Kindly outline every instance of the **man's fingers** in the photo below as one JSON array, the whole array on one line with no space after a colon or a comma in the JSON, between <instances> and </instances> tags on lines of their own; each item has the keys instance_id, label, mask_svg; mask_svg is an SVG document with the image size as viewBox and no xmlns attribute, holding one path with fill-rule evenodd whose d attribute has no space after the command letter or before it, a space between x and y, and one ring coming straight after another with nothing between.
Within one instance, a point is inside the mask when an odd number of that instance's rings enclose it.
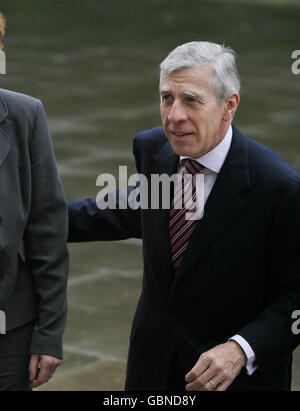
<instances>
[{"instance_id":1,"label":"man's fingers","mask_svg":"<svg viewBox=\"0 0 300 411\"><path fill-rule=\"evenodd\" d=\"M197 390L201 389L201 387L205 386L208 382L214 378L216 374L214 370L210 367L209 367L197 378L193 380L188 384L186 386L186 390L188 391L193 390Z\"/></svg>"},{"instance_id":2,"label":"man's fingers","mask_svg":"<svg viewBox=\"0 0 300 411\"><path fill-rule=\"evenodd\" d=\"M226 390L239 373L241 369L246 363L247 358L241 347L235 342L230 341L217 346L202 354L195 365L186 376L185 379L188 384L186 386L186 390L209 391L215 390L220 391Z\"/></svg>"},{"instance_id":3,"label":"man's fingers","mask_svg":"<svg viewBox=\"0 0 300 411\"><path fill-rule=\"evenodd\" d=\"M185 379L186 382L189 383L193 381L199 377L205 370L207 370L211 363L211 360L209 356L205 353L203 353L199 358L199 359L195 365L190 372L186 374Z\"/></svg>"}]
</instances>

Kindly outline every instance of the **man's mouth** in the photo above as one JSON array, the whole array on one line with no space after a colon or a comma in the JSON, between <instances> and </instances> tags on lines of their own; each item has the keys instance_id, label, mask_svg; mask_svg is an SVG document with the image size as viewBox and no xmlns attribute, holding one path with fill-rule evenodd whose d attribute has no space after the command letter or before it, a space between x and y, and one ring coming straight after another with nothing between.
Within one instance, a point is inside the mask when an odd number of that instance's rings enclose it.
<instances>
[{"instance_id":1,"label":"man's mouth","mask_svg":"<svg viewBox=\"0 0 300 411\"><path fill-rule=\"evenodd\" d=\"M171 133L177 137L179 137L188 136L192 134L191 132L185 131L171 131Z\"/></svg>"}]
</instances>

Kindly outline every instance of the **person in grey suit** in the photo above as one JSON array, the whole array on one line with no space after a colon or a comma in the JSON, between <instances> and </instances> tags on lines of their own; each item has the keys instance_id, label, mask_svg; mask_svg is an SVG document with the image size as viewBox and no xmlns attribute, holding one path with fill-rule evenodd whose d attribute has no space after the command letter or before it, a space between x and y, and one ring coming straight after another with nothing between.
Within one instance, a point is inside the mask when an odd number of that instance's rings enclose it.
<instances>
[{"instance_id":1,"label":"person in grey suit","mask_svg":"<svg viewBox=\"0 0 300 411\"><path fill-rule=\"evenodd\" d=\"M48 381L54 373L62 358L62 335L65 327L67 306L66 293L68 266L68 253L66 245L68 226L66 202L57 170L53 148L48 129L46 117L41 101L31 97L11 91L0 89L0 185L1 189L0 212L0 300L1 320L0 351L0 390L30 390Z\"/></svg>"},{"instance_id":2,"label":"person in grey suit","mask_svg":"<svg viewBox=\"0 0 300 411\"><path fill-rule=\"evenodd\" d=\"M22 94L0 89L0 184L1 190L0 213L0 310L7 323L2 326L4 334L0 335L0 390L28 390L49 381L62 358L62 335L65 327L67 306L66 295L68 264L68 253L66 245L68 227L66 203L61 183L59 178L43 105L39 100Z\"/></svg>"},{"instance_id":3,"label":"person in grey suit","mask_svg":"<svg viewBox=\"0 0 300 411\"><path fill-rule=\"evenodd\" d=\"M1 190L0 211L0 390L30 390L48 381L62 360L62 336L66 322L66 293L68 266L68 253L66 245L68 227L66 201L58 174L52 144L42 103L36 99L16 92L0 89L0 186ZM1 40L5 33L5 17L0 13L0 50L3 46Z\"/></svg>"},{"instance_id":4,"label":"person in grey suit","mask_svg":"<svg viewBox=\"0 0 300 411\"><path fill-rule=\"evenodd\" d=\"M68 227L66 202L56 166L54 153L42 104L39 100L22 94L0 89L0 183L1 191L0 214L0 308L5 318L4 334L0 335L0 389L5 390L17 389L24 390L39 386L49 380L62 359L62 335L65 327L67 306L66 293L68 266L68 253L66 245Z\"/></svg>"}]
</instances>

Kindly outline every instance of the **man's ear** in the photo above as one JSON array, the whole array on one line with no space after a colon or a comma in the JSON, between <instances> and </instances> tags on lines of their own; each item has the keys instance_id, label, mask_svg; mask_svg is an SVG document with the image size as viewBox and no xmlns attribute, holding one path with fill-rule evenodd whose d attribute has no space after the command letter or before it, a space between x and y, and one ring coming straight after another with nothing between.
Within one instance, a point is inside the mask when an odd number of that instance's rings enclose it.
<instances>
[{"instance_id":1,"label":"man's ear","mask_svg":"<svg viewBox=\"0 0 300 411\"><path fill-rule=\"evenodd\" d=\"M231 120L235 113L237 109L240 99L239 93L234 93L228 98L227 98L224 105L223 120L227 121Z\"/></svg>"}]
</instances>

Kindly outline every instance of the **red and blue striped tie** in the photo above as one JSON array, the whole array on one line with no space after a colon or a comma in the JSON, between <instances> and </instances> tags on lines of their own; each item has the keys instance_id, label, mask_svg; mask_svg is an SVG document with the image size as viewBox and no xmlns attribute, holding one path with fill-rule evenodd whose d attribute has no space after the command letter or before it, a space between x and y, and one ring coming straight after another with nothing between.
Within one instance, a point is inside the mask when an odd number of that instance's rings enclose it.
<instances>
[{"instance_id":1,"label":"red and blue striped tie","mask_svg":"<svg viewBox=\"0 0 300 411\"><path fill-rule=\"evenodd\" d=\"M188 179L183 176L188 174L192 176L199 173L204 167L195 160L189 159L184 160L184 166L181 184L178 184L175 188L174 198L171 204L169 226L169 234L171 253L172 262L175 272L178 270L185 250L188 244L189 239L199 218L187 219L186 216L187 213L195 213L196 211L195 203L196 199L196 188L192 177Z\"/></svg>"}]
</instances>

